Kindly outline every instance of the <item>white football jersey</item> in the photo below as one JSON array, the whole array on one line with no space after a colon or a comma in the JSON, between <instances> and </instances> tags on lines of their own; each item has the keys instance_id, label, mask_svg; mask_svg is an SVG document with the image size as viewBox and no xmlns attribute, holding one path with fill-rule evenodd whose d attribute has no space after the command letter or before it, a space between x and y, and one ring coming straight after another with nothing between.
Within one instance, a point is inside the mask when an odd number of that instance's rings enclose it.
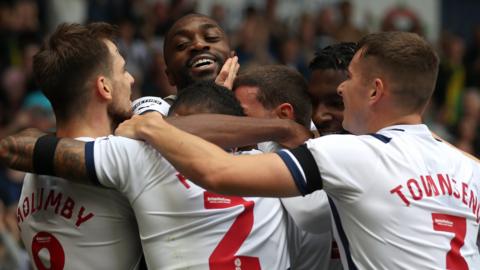
<instances>
[{"instance_id":1,"label":"white football jersey","mask_svg":"<svg viewBox=\"0 0 480 270\"><path fill-rule=\"evenodd\" d=\"M424 125L399 125L385 128L374 134L360 136L348 135L330 135L308 141L306 145L293 150L282 150L279 154L289 168L299 189L304 192L323 187L329 197L335 224L335 231L342 240L339 244L346 269L480 269L480 256L476 244L480 218L480 175L479 164L472 160L456 149L433 138L429 129Z\"/></svg>"},{"instance_id":2,"label":"white football jersey","mask_svg":"<svg viewBox=\"0 0 480 270\"><path fill-rule=\"evenodd\" d=\"M282 205L287 212L286 217L288 241L290 257L292 269L299 270L308 270L312 269L319 270L329 270L343 269L338 257L332 256L332 246L333 236L329 205L327 195L322 189L311 194L304 196L300 196L281 199ZM259 150L263 152L273 152L283 149L280 145L273 141L258 143Z\"/></svg>"},{"instance_id":3,"label":"white football jersey","mask_svg":"<svg viewBox=\"0 0 480 270\"><path fill-rule=\"evenodd\" d=\"M223 270L288 269L289 263L286 242L286 232L281 205L278 199L270 198L246 198L220 195L209 192L197 186L181 175L151 146L142 142L120 137L110 136L106 139L101 139L87 145L87 148L93 148L93 154L85 158L95 160L89 170L95 172L100 184L118 190L128 198L136 216L146 259L149 269L213 269Z\"/></svg>"},{"instance_id":4,"label":"white football jersey","mask_svg":"<svg viewBox=\"0 0 480 270\"><path fill-rule=\"evenodd\" d=\"M142 255L142 251L136 221L128 200L117 191L108 189L72 183L60 178L27 174L25 178L17 210L17 219L21 237L35 269L50 269L54 270L69 269L137 269Z\"/></svg>"}]
</instances>

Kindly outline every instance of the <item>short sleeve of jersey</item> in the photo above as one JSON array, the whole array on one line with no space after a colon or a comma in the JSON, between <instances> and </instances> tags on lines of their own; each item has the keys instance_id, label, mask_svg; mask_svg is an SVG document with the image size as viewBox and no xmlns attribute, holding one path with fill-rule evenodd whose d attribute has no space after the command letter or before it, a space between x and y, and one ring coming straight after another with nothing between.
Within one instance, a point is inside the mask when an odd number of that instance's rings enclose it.
<instances>
[{"instance_id":1,"label":"short sleeve of jersey","mask_svg":"<svg viewBox=\"0 0 480 270\"><path fill-rule=\"evenodd\" d=\"M283 150L278 153L286 164L292 174L297 186L302 194L308 194L318 189L322 188L326 191L328 195L346 201L354 201L358 199L369 186L372 182L372 177L369 177L370 170L376 169L372 164L378 164L378 159L377 150L384 143L369 135L362 136L346 135L330 135L319 138L309 140L306 144L295 149L289 150Z\"/></svg>"},{"instance_id":2,"label":"short sleeve of jersey","mask_svg":"<svg viewBox=\"0 0 480 270\"><path fill-rule=\"evenodd\" d=\"M95 140L92 151L86 150L86 157L87 169L90 175L94 174L97 178L99 183L103 186L113 188L119 191L132 201L152 182L161 180L169 172L174 169L156 150L149 145L143 142L122 137L114 136L107 136L109 137Z\"/></svg>"}]
</instances>

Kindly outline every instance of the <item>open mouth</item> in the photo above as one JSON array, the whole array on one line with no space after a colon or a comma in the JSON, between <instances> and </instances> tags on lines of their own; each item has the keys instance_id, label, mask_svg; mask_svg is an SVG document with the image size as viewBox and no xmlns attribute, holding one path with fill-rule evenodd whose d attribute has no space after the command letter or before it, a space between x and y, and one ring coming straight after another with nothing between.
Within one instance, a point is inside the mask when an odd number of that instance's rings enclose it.
<instances>
[{"instance_id":1,"label":"open mouth","mask_svg":"<svg viewBox=\"0 0 480 270\"><path fill-rule=\"evenodd\" d=\"M189 60L187 65L191 72L196 73L203 74L206 72L208 72L216 70L217 66L218 63L216 58L213 54L207 53L204 53L196 55Z\"/></svg>"},{"instance_id":2,"label":"open mouth","mask_svg":"<svg viewBox=\"0 0 480 270\"><path fill-rule=\"evenodd\" d=\"M197 68L206 67L204 66L209 66L215 63L215 61L211 59L203 58L195 61L192 65L192 67Z\"/></svg>"}]
</instances>

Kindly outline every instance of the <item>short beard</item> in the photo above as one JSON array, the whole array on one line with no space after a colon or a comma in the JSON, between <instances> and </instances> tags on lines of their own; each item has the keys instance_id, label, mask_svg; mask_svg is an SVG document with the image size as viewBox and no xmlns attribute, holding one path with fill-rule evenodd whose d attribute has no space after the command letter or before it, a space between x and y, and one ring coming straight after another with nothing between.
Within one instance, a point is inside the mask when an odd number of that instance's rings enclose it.
<instances>
[{"instance_id":1,"label":"short beard","mask_svg":"<svg viewBox=\"0 0 480 270\"><path fill-rule=\"evenodd\" d=\"M111 123L111 128L113 132L116 128L117 128L119 124L126 120L130 119L133 115L133 113L131 110L127 111L123 111L123 112L117 109L116 107L112 106L108 106L107 111L107 113L110 119Z\"/></svg>"}]
</instances>

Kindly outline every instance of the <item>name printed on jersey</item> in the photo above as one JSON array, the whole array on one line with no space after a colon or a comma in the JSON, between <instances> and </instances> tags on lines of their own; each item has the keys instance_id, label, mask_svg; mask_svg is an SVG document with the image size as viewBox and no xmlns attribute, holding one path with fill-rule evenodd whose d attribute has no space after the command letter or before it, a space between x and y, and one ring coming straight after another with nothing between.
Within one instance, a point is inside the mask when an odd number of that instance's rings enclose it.
<instances>
[{"instance_id":1,"label":"name printed on jersey","mask_svg":"<svg viewBox=\"0 0 480 270\"><path fill-rule=\"evenodd\" d=\"M438 173L437 175L420 175L417 179L411 178L405 181L404 184L401 184L390 190L391 195L397 195L406 206L410 206L411 202L405 195L405 192L409 192L414 201L418 201L428 197L446 196L445 195L453 197L471 209L476 218L478 224L480 221L480 206L476 195L473 190L470 189L467 183L461 182L461 192L457 188L457 180L452 178L447 174Z\"/></svg>"},{"instance_id":2,"label":"name printed on jersey","mask_svg":"<svg viewBox=\"0 0 480 270\"><path fill-rule=\"evenodd\" d=\"M46 190L43 188L39 188L28 196L24 197L23 201L17 208L17 222L19 227L22 222L31 215L40 211L52 211L56 214L68 220L73 219L77 228L94 217L94 214L90 212L83 206L78 204L70 197L65 195L61 192L57 192L54 190Z\"/></svg>"}]
</instances>

